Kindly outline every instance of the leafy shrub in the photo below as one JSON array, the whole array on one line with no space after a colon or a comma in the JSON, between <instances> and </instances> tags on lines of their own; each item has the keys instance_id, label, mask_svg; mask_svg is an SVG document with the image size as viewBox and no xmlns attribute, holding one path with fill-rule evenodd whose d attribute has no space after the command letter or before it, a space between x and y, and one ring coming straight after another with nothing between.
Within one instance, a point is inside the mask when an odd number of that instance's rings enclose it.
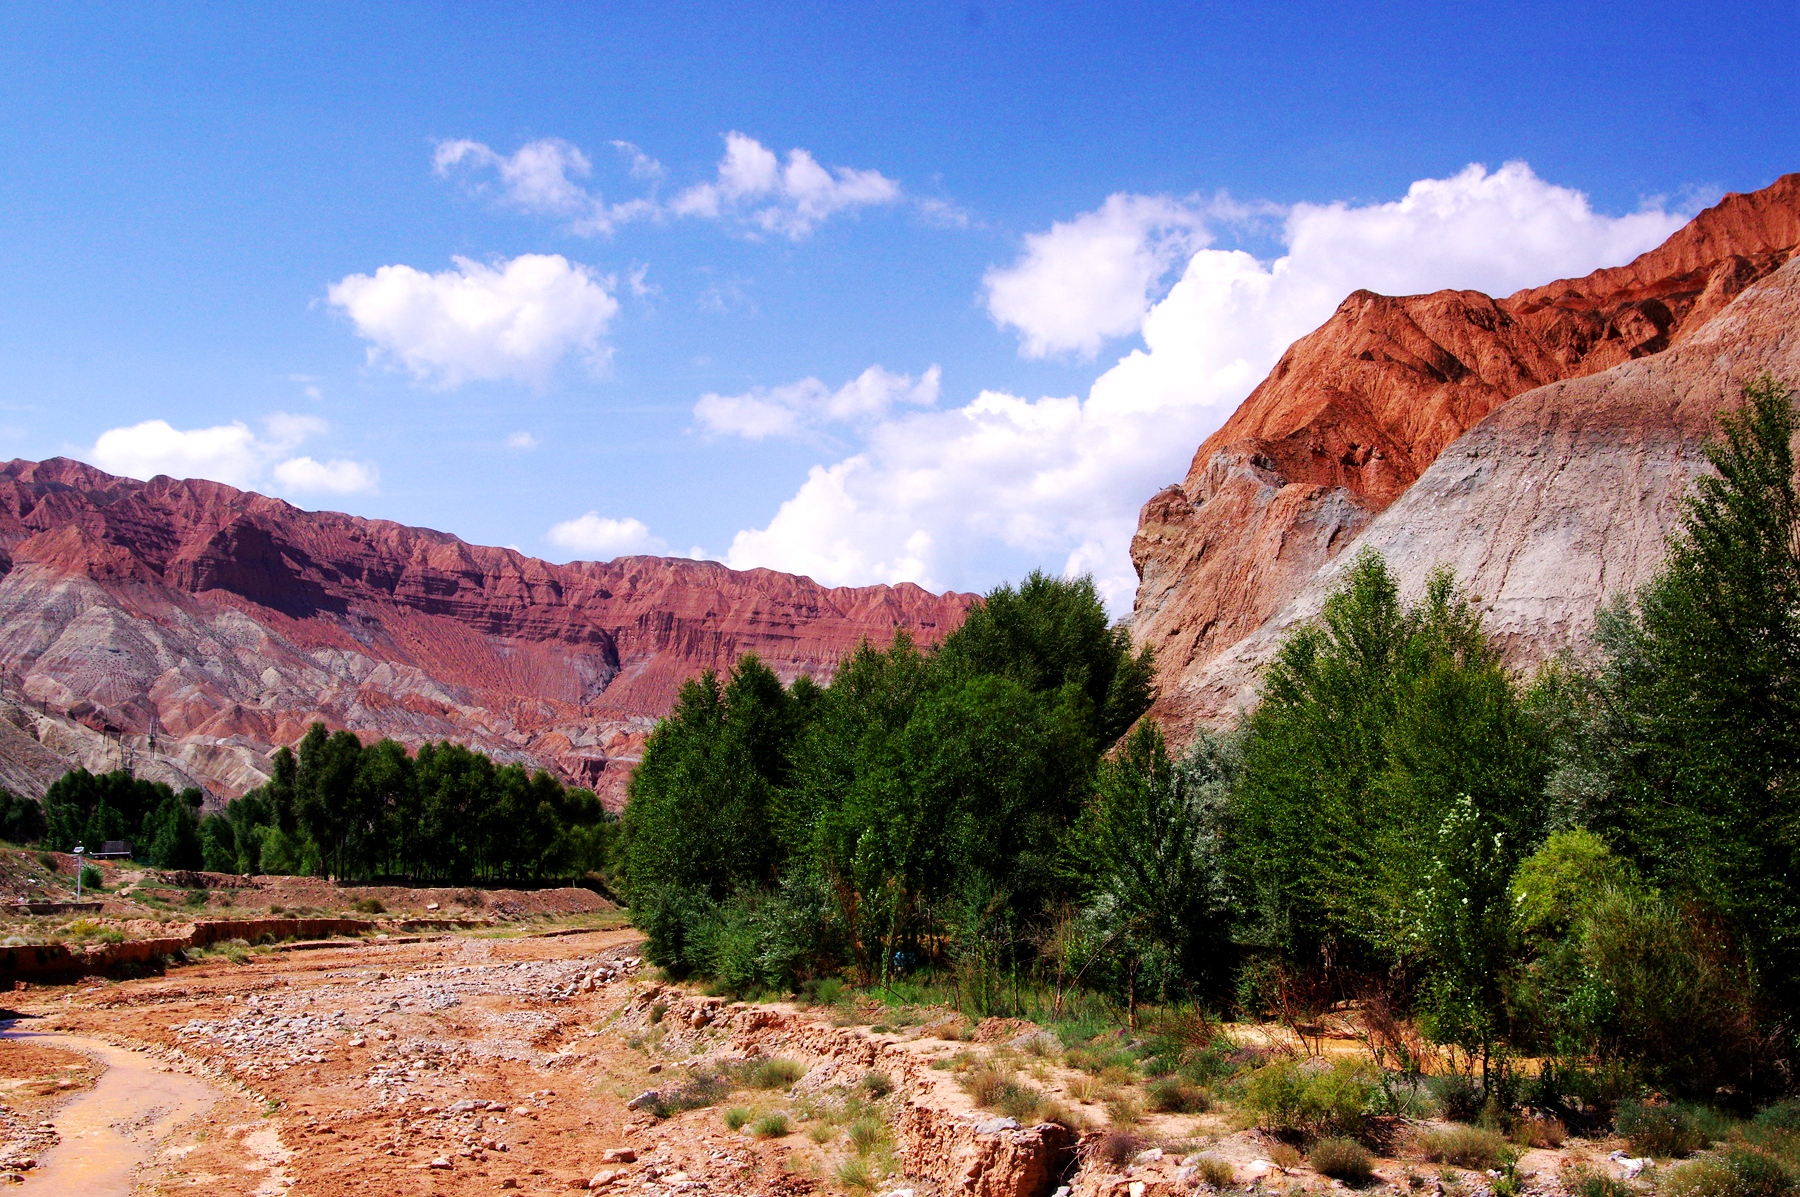
<instances>
[{"instance_id":1,"label":"leafy shrub","mask_svg":"<svg viewBox=\"0 0 1800 1197\"><path fill-rule=\"evenodd\" d=\"M749 1080L752 1086L759 1089L772 1090L789 1088L805 1074L805 1068L797 1062L780 1058L762 1060L751 1069Z\"/></svg>"},{"instance_id":2,"label":"leafy shrub","mask_svg":"<svg viewBox=\"0 0 1800 1197\"><path fill-rule=\"evenodd\" d=\"M1754 1121L1758 1127L1773 1130L1800 1130L1800 1099L1791 1098L1771 1105L1756 1114Z\"/></svg>"},{"instance_id":3,"label":"leafy shrub","mask_svg":"<svg viewBox=\"0 0 1800 1197\"><path fill-rule=\"evenodd\" d=\"M1310 1163L1321 1174L1359 1187L1368 1183L1373 1175L1373 1158L1369 1151L1353 1140L1337 1137L1318 1140L1307 1153Z\"/></svg>"},{"instance_id":4,"label":"leafy shrub","mask_svg":"<svg viewBox=\"0 0 1800 1197\"><path fill-rule=\"evenodd\" d=\"M1637 1155L1667 1158L1686 1156L1707 1146L1708 1138L1688 1109L1678 1105L1655 1105L1633 1101L1621 1104L1616 1115L1616 1126L1619 1134L1626 1138L1632 1151Z\"/></svg>"},{"instance_id":5,"label":"leafy shrub","mask_svg":"<svg viewBox=\"0 0 1800 1197\"><path fill-rule=\"evenodd\" d=\"M741 1130L751 1119L751 1111L744 1107L732 1107L725 1112L723 1120L728 1129L735 1131Z\"/></svg>"},{"instance_id":6,"label":"leafy shrub","mask_svg":"<svg viewBox=\"0 0 1800 1197\"><path fill-rule=\"evenodd\" d=\"M1228 1162L1215 1156L1201 1155L1196 1162L1197 1175L1201 1182L1216 1189L1225 1189L1233 1186L1235 1182L1235 1171Z\"/></svg>"},{"instance_id":7,"label":"leafy shrub","mask_svg":"<svg viewBox=\"0 0 1800 1197\"><path fill-rule=\"evenodd\" d=\"M1419 1148L1427 1160L1466 1168L1484 1170L1496 1167L1506 1152L1506 1140L1497 1132L1473 1126L1453 1126L1426 1132L1419 1136Z\"/></svg>"},{"instance_id":8,"label":"leafy shrub","mask_svg":"<svg viewBox=\"0 0 1800 1197\"><path fill-rule=\"evenodd\" d=\"M651 1024L659 1024L667 1013L668 1005L662 1002L657 1002L651 1006L649 1014L649 1020Z\"/></svg>"},{"instance_id":9,"label":"leafy shrub","mask_svg":"<svg viewBox=\"0 0 1800 1197\"><path fill-rule=\"evenodd\" d=\"M369 914L380 914L385 913L386 909L383 903L375 897L365 897L354 904L354 909L359 912Z\"/></svg>"},{"instance_id":10,"label":"leafy shrub","mask_svg":"<svg viewBox=\"0 0 1800 1197\"><path fill-rule=\"evenodd\" d=\"M1440 1111L1445 1118L1454 1122L1473 1122L1480 1114L1484 1101L1482 1091L1472 1078L1461 1074L1452 1074L1444 1076L1428 1078L1427 1085Z\"/></svg>"},{"instance_id":11,"label":"leafy shrub","mask_svg":"<svg viewBox=\"0 0 1800 1197\"><path fill-rule=\"evenodd\" d=\"M860 1086L869 1097L878 1100L885 1097L893 1091L893 1081L886 1073L871 1071L862 1078Z\"/></svg>"},{"instance_id":12,"label":"leafy shrub","mask_svg":"<svg viewBox=\"0 0 1800 1197\"><path fill-rule=\"evenodd\" d=\"M752 1123L752 1132L759 1138L777 1138L786 1136L792 1131L787 1115L778 1112L763 1116Z\"/></svg>"},{"instance_id":13,"label":"leafy shrub","mask_svg":"<svg viewBox=\"0 0 1800 1197\"><path fill-rule=\"evenodd\" d=\"M1210 1100L1205 1090L1175 1077L1165 1077L1149 1085L1150 1108L1157 1112L1190 1114L1205 1112L1210 1106Z\"/></svg>"},{"instance_id":14,"label":"leafy shrub","mask_svg":"<svg viewBox=\"0 0 1800 1197\"><path fill-rule=\"evenodd\" d=\"M104 886L104 878L102 872L96 865L84 865L80 871L80 886L85 891L101 891Z\"/></svg>"},{"instance_id":15,"label":"leafy shrub","mask_svg":"<svg viewBox=\"0 0 1800 1197\"><path fill-rule=\"evenodd\" d=\"M1031 1086L1016 1082L1012 1082L1003 1087L995 1107L1003 1114L1022 1122L1029 1122L1034 1120L1042 1103L1042 1094Z\"/></svg>"},{"instance_id":16,"label":"leafy shrub","mask_svg":"<svg viewBox=\"0 0 1800 1197\"><path fill-rule=\"evenodd\" d=\"M1328 1064L1321 1060L1287 1060L1265 1065L1245 1079L1242 1097L1245 1106L1258 1115L1259 1123L1269 1129L1320 1135L1355 1135L1364 1125L1376 1082L1366 1067L1345 1061Z\"/></svg>"},{"instance_id":17,"label":"leafy shrub","mask_svg":"<svg viewBox=\"0 0 1800 1197\"><path fill-rule=\"evenodd\" d=\"M208 900L207 890L202 889L188 890L184 898L184 905L195 908L205 906Z\"/></svg>"}]
</instances>

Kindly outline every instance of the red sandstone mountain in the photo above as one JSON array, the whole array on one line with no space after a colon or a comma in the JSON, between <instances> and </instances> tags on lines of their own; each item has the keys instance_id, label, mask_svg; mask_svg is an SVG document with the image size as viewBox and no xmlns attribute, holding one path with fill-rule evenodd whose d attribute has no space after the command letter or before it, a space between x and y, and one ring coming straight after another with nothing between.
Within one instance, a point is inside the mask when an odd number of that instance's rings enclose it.
<instances>
[{"instance_id":1,"label":"red sandstone mountain","mask_svg":"<svg viewBox=\"0 0 1800 1197\"><path fill-rule=\"evenodd\" d=\"M1443 451L1505 402L1544 385L1600 373L1687 343L1752 284L1776 271L1800 248L1800 174L1791 174L1757 193L1727 196L1658 247L1626 265L1516 293L1500 301L1471 290L1392 298L1358 290L1319 329L1296 342L1223 427L1199 448L1185 481L1154 496L1144 507L1132 552L1140 576L1133 633L1156 650L1162 692L1155 714L1180 729L1219 710L1198 698L1209 662L1257 630L1419 479Z\"/></svg>"},{"instance_id":2,"label":"red sandstone mountain","mask_svg":"<svg viewBox=\"0 0 1800 1197\"><path fill-rule=\"evenodd\" d=\"M685 680L754 651L784 677L829 678L838 659L864 638L885 642L901 627L930 644L960 624L971 595L933 595L914 585L832 588L769 570L734 571L716 563L646 557L555 566L511 550L470 545L448 534L327 512L304 512L280 500L201 480L133 482L65 458L0 466L0 672L10 724L0 736L0 779L30 790L51 764L35 740L63 755L105 765L107 751L227 796L259 783L269 749L296 740L312 720L407 742L455 738L503 759L527 761L618 797L622 771Z\"/></svg>"}]
</instances>

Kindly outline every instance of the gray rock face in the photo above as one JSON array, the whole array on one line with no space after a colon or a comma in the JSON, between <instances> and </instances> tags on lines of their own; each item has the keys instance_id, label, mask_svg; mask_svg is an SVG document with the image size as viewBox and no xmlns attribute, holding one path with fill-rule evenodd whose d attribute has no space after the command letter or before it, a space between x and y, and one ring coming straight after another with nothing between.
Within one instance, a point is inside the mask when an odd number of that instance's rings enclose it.
<instances>
[{"instance_id":1,"label":"gray rock face","mask_svg":"<svg viewBox=\"0 0 1800 1197\"><path fill-rule=\"evenodd\" d=\"M1655 356L1625 363L1599 374L1537 388L1500 407L1451 444L1419 479L1262 626L1179 683L1178 701L1206 724L1232 723L1256 698L1259 675L1289 628L1320 613L1325 598L1362 547L1382 552L1409 596L1417 596L1434 567L1445 564L1480 602L1489 631L1499 637L1509 663L1528 668L1567 648L1581 651L1590 643L1596 610L1616 595L1631 593L1654 576L1692 480L1707 468L1702 447L1719 414L1737 405L1743 385L1765 371L1800 386L1800 258L1748 289L1688 342Z\"/></svg>"}]
</instances>

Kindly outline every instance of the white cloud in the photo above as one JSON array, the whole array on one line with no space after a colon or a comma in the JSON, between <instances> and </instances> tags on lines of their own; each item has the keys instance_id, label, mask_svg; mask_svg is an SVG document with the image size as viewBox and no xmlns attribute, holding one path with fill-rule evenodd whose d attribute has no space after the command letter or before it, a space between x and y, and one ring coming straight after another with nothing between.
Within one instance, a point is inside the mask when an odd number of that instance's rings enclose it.
<instances>
[{"instance_id":1,"label":"white cloud","mask_svg":"<svg viewBox=\"0 0 1800 1197\"><path fill-rule=\"evenodd\" d=\"M556 524L547 532L547 539L554 545L591 559L606 559L618 556L642 554L658 555L667 554L668 546L664 540L653 535L644 523L634 518L615 519L601 516L595 511L590 511L582 516Z\"/></svg>"},{"instance_id":2,"label":"white cloud","mask_svg":"<svg viewBox=\"0 0 1800 1197\"><path fill-rule=\"evenodd\" d=\"M1072 351L1091 360L1105 340L1136 332L1162 280L1174 264L1205 242L1200 214L1184 204L1162 197L1114 194L1098 209L1025 237L1025 251L1011 267L990 269L983 279L989 313L998 324L1014 326L1021 334L1021 354L1032 358Z\"/></svg>"},{"instance_id":3,"label":"white cloud","mask_svg":"<svg viewBox=\"0 0 1800 1197\"><path fill-rule=\"evenodd\" d=\"M501 155L483 143L465 139L437 142L433 156L434 171L442 178L458 173L477 178L490 171L497 180L501 201L526 213L570 218L572 231L583 234L610 234L617 225L656 214L654 198L640 198L609 205L577 181L592 176L593 164L579 148L559 138L547 138L528 142L511 155ZM661 165L628 142L614 141L612 145L627 157L631 176L652 181L661 175ZM481 193L490 189L479 180L473 187Z\"/></svg>"},{"instance_id":4,"label":"white cloud","mask_svg":"<svg viewBox=\"0 0 1800 1197\"><path fill-rule=\"evenodd\" d=\"M273 490L282 493L354 493L374 490L379 480L374 465L335 458L322 463L309 456L289 456L306 438L328 432L328 426L317 417L276 413L266 419L267 435L258 437L244 422L181 431L160 418L103 432L84 456L102 470L144 480L162 474L178 478L204 478L245 489Z\"/></svg>"},{"instance_id":5,"label":"white cloud","mask_svg":"<svg viewBox=\"0 0 1800 1197\"><path fill-rule=\"evenodd\" d=\"M791 148L784 167L775 153L755 139L735 131L726 135L726 148L714 182L696 185L678 194L668 207L674 215L714 218L736 216L762 230L800 240L829 216L863 206L893 203L901 198L901 186L876 171L821 166L808 150Z\"/></svg>"},{"instance_id":6,"label":"white cloud","mask_svg":"<svg viewBox=\"0 0 1800 1197\"><path fill-rule=\"evenodd\" d=\"M341 459L319 462L309 456L302 456L278 462L273 468L272 476L279 487L287 492L323 492L345 494L374 490L378 480L376 470L366 464Z\"/></svg>"},{"instance_id":7,"label":"white cloud","mask_svg":"<svg viewBox=\"0 0 1800 1197\"><path fill-rule=\"evenodd\" d=\"M518 450L528 450L535 449L540 443L539 437L528 431L520 431L510 434L506 439L506 445L510 448Z\"/></svg>"},{"instance_id":8,"label":"white cloud","mask_svg":"<svg viewBox=\"0 0 1800 1197\"><path fill-rule=\"evenodd\" d=\"M918 377L892 373L877 365L835 390L814 377L771 388L757 388L739 395L703 394L693 412L701 427L711 433L759 440L774 436L793 436L828 423L848 423L886 416L896 405L931 408L939 398L941 369L934 365Z\"/></svg>"},{"instance_id":9,"label":"white cloud","mask_svg":"<svg viewBox=\"0 0 1800 1197\"><path fill-rule=\"evenodd\" d=\"M910 580L933 586L980 587L996 580L985 565L1001 547L1095 574L1114 611L1127 612L1137 583L1127 554L1139 507L1158 487L1182 476L1195 449L1263 377L1290 342L1324 322L1347 293L1359 286L1399 294L1462 286L1499 294L1625 261L1664 240L1685 218L1657 207L1618 218L1595 213L1583 194L1541 181L1521 162L1490 172L1475 165L1448 179L1419 181L1398 201L1376 204L1297 204L1284 215L1285 254L1269 263L1240 251L1197 249L1167 294L1143 313L1138 329L1144 341L1101 375L1085 397L1024 398L988 390L960 409L895 415L872 426L860 451L829 466L820 464L764 528L739 531L726 558L733 567L763 566L806 573L829 585ZM1080 323L1051 316L1020 327L1045 345L1081 348ZM1047 269L1043 303L1019 295L1014 312L1053 312L1066 303L1069 273ZM1127 249L1101 273L1116 297L1131 298L1137 249ZM1116 326L1119 319L1087 321L1089 330Z\"/></svg>"},{"instance_id":10,"label":"white cloud","mask_svg":"<svg viewBox=\"0 0 1800 1197\"><path fill-rule=\"evenodd\" d=\"M328 288L330 302L345 311L370 345L370 364L388 361L423 381L450 388L471 380L513 380L542 385L560 360L574 352L593 369L603 369L609 354L600 341L620 305L609 290L613 281L559 255L526 254L491 265L456 256L455 269L429 274L405 265L381 266L373 275L353 274Z\"/></svg>"},{"instance_id":11,"label":"white cloud","mask_svg":"<svg viewBox=\"0 0 1800 1197\"><path fill-rule=\"evenodd\" d=\"M441 177L460 177L478 194L494 195L501 203L530 214L566 219L571 233L608 235L629 221L663 218L668 215L740 220L764 232L800 240L830 216L860 207L898 202L903 194L900 186L877 171L823 166L805 148L790 149L784 165L775 153L747 135L731 131L714 180L684 189L665 206L656 191L665 174L663 165L626 140L611 143L624 159L628 175L648 185L644 195L610 204L584 184L594 173L594 164L579 147L557 137L529 141L509 156L469 139L439 141L433 149L433 170ZM929 220L966 224L966 217L946 202L927 200L921 210Z\"/></svg>"}]
</instances>

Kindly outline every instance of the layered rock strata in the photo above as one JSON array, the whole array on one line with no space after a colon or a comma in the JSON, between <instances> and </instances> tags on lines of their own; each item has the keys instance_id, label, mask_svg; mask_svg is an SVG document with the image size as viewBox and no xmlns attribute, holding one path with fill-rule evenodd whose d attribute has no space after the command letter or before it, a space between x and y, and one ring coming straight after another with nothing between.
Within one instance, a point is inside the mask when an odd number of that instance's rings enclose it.
<instances>
[{"instance_id":1,"label":"layered rock strata","mask_svg":"<svg viewBox=\"0 0 1800 1197\"><path fill-rule=\"evenodd\" d=\"M5 723L69 761L132 764L174 783L187 778L222 797L260 783L271 747L294 742L312 721L411 743L448 738L594 786L618 802L623 772L684 681L754 651L787 680L804 673L827 681L838 660L865 638L884 643L900 628L931 644L959 624L972 595L934 595L912 585L833 588L770 570L734 571L716 563L648 557L554 565L511 550L471 545L445 533L334 513L302 511L282 501L203 480L125 480L65 458L0 466L0 669ZM32 793L46 763L37 757L0 751L8 781Z\"/></svg>"},{"instance_id":2,"label":"layered rock strata","mask_svg":"<svg viewBox=\"0 0 1800 1197\"><path fill-rule=\"evenodd\" d=\"M1800 261L1798 257L1749 289L1680 344L1658 355L1620 364L1603 372L1534 389L1501 406L1444 450L1413 485L1299 587L1295 595L1255 631L1179 677L1161 699L1176 728L1230 721L1254 701L1258 675L1290 627L1321 612L1324 600L1358 550L1366 547L1382 553L1407 594L1417 596L1433 568L1448 566L1479 603L1485 622L1513 664L1526 668L1564 649L1586 650L1598 607L1645 584L1659 568L1690 483L1708 467L1702 449L1720 414L1739 404L1743 385L1764 373L1800 386Z\"/></svg>"},{"instance_id":3,"label":"layered rock strata","mask_svg":"<svg viewBox=\"0 0 1800 1197\"><path fill-rule=\"evenodd\" d=\"M1354 292L1323 327L1296 342L1221 429L1200 446L1185 481L1154 496L1144 507L1132 549L1140 580L1133 625L1136 638L1156 649L1162 694L1155 715L1177 726L1192 725L1193 675L1221 652L1255 631L1417 482L1449 445L1514 397L1551 383L1591 375L1668 352L1697 336L1749 286L1781 267L1800 245L1800 173L1752 194L1726 196L1656 249L1623 266L1493 299L1474 291L1445 291L1405 298Z\"/></svg>"}]
</instances>

